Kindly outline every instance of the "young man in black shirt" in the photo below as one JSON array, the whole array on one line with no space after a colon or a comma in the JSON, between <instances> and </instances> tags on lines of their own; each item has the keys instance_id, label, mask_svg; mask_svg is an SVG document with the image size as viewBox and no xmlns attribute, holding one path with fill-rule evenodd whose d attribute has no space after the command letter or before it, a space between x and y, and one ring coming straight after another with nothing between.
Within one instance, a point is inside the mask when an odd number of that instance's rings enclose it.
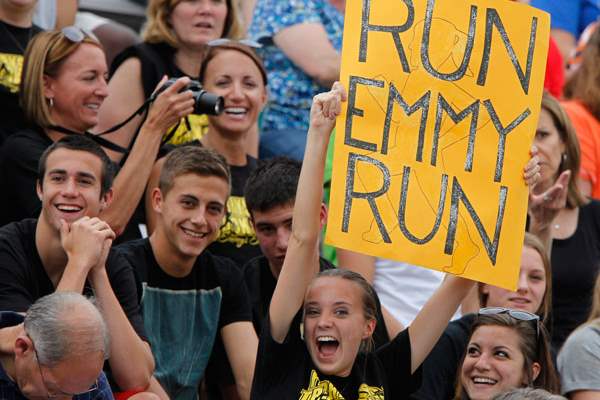
<instances>
[{"instance_id":1,"label":"young man in black shirt","mask_svg":"<svg viewBox=\"0 0 600 400\"><path fill-rule=\"evenodd\" d=\"M301 162L285 157L277 157L261 162L249 177L246 183L244 196L254 229L263 255L252 259L243 267L244 277L252 303L253 321L256 331L260 334L283 262L286 252L292 224L292 217L297 187L301 166ZM327 213L326 205L322 204L320 218L322 225L325 221ZM328 261L320 259L321 269L334 268Z\"/></svg>"},{"instance_id":2,"label":"young man in black shirt","mask_svg":"<svg viewBox=\"0 0 600 400\"><path fill-rule=\"evenodd\" d=\"M156 214L155 229L149 238L123 244L117 248L136 270L143 284L142 305L146 330L157 362L156 377L171 398L195 398L216 338L220 335L233 371L240 398L248 399L257 350L258 340L251 323L251 310L241 272L232 260L212 255L206 248L218 237L219 228L225 220L227 199L230 193L230 171L223 157L212 150L195 146L182 146L170 152L166 158L160 174L159 186L152 191L152 206Z\"/></svg>"},{"instance_id":3,"label":"young man in black shirt","mask_svg":"<svg viewBox=\"0 0 600 400\"><path fill-rule=\"evenodd\" d=\"M96 217L110 203L112 196L111 185L114 172L110 161L102 149L90 139L79 135L70 135L51 145L40 158L37 191L42 203L42 210L38 219L27 219L0 227L0 311L25 312L38 298L56 291L93 292L104 314L111 336L109 363L115 383L123 390L143 390L149 385L154 367L154 362L149 346L143 339L144 333L134 272L126 262L110 251L115 235L107 223Z\"/></svg>"}]
</instances>

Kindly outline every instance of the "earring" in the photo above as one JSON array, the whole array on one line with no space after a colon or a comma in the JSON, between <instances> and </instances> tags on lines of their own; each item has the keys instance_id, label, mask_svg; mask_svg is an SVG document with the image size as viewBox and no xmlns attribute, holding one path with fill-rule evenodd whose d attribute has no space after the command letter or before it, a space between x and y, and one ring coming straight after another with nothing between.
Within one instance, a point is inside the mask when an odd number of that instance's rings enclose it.
<instances>
[{"instance_id":1,"label":"earring","mask_svg":"<svg viewBox=\"0 0 600 400\"><path fill-rule=\"evenodd\" d=\"M49 99L48 97L49 107L53 107L54 106L54 102L52 97L50 97Z\"/></svg>"},{"instance_id":2,"label":"earring","mask_svg":"<svg viewBox=\"0 0 600 400\"><path fill-rule=\"evenodd\" d=\"M567 159L567 155L566 153L562 153L562 162L565 162Z\"/></svg>"}]
</instances>

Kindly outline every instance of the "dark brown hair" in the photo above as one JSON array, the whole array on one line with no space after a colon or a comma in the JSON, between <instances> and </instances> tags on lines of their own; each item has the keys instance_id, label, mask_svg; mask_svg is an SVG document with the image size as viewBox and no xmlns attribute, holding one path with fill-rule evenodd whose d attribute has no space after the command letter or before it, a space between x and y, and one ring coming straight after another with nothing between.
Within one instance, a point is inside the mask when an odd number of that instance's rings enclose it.
<instances>
[{"instance_id":1,"label":"dark brown hair","mask_svg":"<svg viewBox=\"0 0 600 400\"><path fill-rule=\"evenodd\" d=\"M468 342L470 343L474 333L481 327L486 326L496 326L510 328L518 335L520 350L524 359L523 371L526 375L528 384L527 387L541 388L552 393L560 393L560 382L552 360L549 342L549 336L543 324L536 321L529 321L519 320L506 313L501 314L485 315L478 315L472 327ZM468 352L468 346L463 356L457 372L457 387L455 399L469 399L468 395L465 391L461 381L462 371L462 367ZM532 371L532 366L536 361L540 366L540 371L537 377L533 380Z\"/></svg>"}]
</instances>

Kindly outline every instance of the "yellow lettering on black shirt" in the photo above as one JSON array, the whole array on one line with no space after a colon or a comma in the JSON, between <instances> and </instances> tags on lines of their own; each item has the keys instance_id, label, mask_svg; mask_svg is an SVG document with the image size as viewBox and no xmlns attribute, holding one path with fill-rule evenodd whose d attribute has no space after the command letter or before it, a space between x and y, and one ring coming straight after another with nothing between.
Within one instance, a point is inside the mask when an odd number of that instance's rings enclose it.
<instances>
[{"instance_id":1,"label":"yellow lettering on black shirt","mask_svg":"<svg viewBox=\"0 0 600 400\"><path fill-rule=\"evenodd\" d=\"M232 243L239 247L246 245L257 245L258 243L254 230L250 222L250 215L246 207L246 204L244 198L239 196L230 196L227 202L227 207L229 215L228 221L221 229L217 241L221 243Z\"/></svg>"},{"instance_id":2,"label":"yellow lettering on black shirt","mask_svg":"<svg viewBox=\"0 0 600 400\"><path fill-rule=\"evenodd\" d=\"M344 400L344 398L335 386L329 381L325 380L321 381L318 376L315 370L312 370L310 378L309 387L301 390L299 400ZM380 387L372 387L363 383L359 387L359 400L384 400L384 390Z\"/></svg>"},{"instance_id":3,"label":"yellow lettering on black shirt","mask_svg":"<svg viewBox=\"0 0 600 400\"><path fill-rule=\"evenodd\" d=\"M191 114L181 119L177 128L174 134L168 142L171 144L178 145L200 140L206 133L208 128L208 117L205 115L199 115ZM172 127L167 131L167 135L171 131Z\"/></svg>"},{"instance_id":4,"label":"yellow lettering on black shirt","mask_svg":"<svg viewBox=\"0 0 600 400\"><path fill-rule=\"evenodd\" d=\"M8 88L13 93L18 93L23 63L23 56L19 54L0 53L0 84Z\"/></svg>"}]
</instances>

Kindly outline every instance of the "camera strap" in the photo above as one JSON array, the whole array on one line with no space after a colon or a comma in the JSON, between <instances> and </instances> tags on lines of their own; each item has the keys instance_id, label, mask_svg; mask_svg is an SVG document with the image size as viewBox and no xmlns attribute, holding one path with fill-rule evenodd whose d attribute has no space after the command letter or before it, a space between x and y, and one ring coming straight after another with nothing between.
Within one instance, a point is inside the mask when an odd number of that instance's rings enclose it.
<instances>
[{"instance_id":1,"label":"camera strap","mask_svg":"<svg viewBox=\"0 0 600 400\"><path fill-rule=\"evenodd\" d=\"M150 104L154 100L153 96L144 102L140 107L125 120L105 131L98 133L92 133L88 131L83 132L78 132L61 126L53 125L48 126L48 128L64 134L82 134L85 136L89 137L101 146L113 151L128 155L130 148L123 147L101 136L117 131L128 123L135 117L142 114L146 110L147 110Z\"/></svg>"}]
</instances>

